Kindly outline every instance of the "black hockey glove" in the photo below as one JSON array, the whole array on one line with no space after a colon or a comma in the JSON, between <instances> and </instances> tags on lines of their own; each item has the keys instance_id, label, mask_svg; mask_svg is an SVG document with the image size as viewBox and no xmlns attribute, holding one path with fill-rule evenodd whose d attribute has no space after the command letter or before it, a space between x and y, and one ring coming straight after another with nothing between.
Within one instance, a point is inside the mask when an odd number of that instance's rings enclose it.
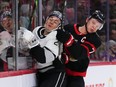
<instances>
[{"instance_id":1,"label":"black hockey glove","mask_svg":"<svg viewBox=\"0 0 116 87\"><path fill-rule=\"evenodd\" d=\"M72 35L67 32L60 29L59 30L58 28L56 37L58 40L59 41L64 44L64 45L68 47L69 46L71 46L74 41L74 39Z\"/></svg>"},{"instance_id":2,"label":"black hockey glove","mask_svg":"<svg viewBox=\"0 0 116 87\"><path fill-rule=\"evenodd\" d=\"M67 64L69 61L69 57L64 53L63 53L58 57L60 61L64 64Z\"/></svg>"}]
</instances>

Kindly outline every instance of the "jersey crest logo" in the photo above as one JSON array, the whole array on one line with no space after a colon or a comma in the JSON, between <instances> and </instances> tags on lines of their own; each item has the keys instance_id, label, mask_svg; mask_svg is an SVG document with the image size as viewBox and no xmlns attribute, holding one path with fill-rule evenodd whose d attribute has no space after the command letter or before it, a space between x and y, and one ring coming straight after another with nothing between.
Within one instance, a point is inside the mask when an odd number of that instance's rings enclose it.
<instances>
[{"instance_id":1,"label":"jersey crest logo","mask_svg":"<svg viewBox=\"0 0 116 87\"><path fill-rule=\"evenodd\" d=\"M83 44L86 39L86 37L83 37L81 40L81 41Z\"/></svg>"},{"instance_id":2,"label":"jersey crest logo","mask_svg":"<svg viewBox=\"0 0 116 87\"><path fill-rule=\"evenodd\" d=\"M55 44L54 45L58 46L58 41L53 43Z\"/></svg>"}]
</instances>

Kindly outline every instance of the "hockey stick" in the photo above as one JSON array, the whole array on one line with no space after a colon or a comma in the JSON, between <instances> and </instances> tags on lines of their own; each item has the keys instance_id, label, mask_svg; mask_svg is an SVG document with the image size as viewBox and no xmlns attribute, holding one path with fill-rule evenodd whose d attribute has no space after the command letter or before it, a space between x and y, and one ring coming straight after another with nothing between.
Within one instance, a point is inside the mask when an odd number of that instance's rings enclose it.
<instances>
[{"instance_id":1,"label":"hockey stick","mask_svg":"<svg viewBox=\"0 0 116 87\"><path fill-rule=\"evenodd\" d=\"M67 3L67 1L66 0L62 0L61 7L62 5L61 10L62 16L61 29L63 29L63 27L65 19L65 11Z\"/></svg>"},{"instance_id":2,"label":"hockey stick","mask_svg":"<svg viewBox=\"0 0 116 87\"><path fill-rule=\"evenodd\" d=\"M35 0L34 1L34 5L31 16L30 15L29 21L28 30L31 30L32 26L31 23L32 25L32 18L36 9L36 4ZM31 5L31 4L30 3L30 5Z\"/></svg>"},{"instance_id":3,"label":"hockey stick","mask_svg":"<svg viewBox=\"0 0 116 87\"><path fill-rule=\"evenodd\" d=\"M63 30L64 23L65 19L65 11L67 3L67 1L66 0L62 0L61 6L61 10L60 10L62 14L61 29ZM63 44L59 42L59 54L60 56L63 51Z\"/></svg>"}]
</instances>

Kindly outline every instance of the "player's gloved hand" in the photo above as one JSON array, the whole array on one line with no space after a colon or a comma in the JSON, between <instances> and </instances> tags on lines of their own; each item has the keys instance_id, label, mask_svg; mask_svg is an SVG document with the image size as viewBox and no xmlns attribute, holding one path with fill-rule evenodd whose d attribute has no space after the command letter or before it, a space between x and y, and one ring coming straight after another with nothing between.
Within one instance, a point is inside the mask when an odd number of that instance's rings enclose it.
<instances>
[{"instance_id":1,"label":"player's gloved hand","mask_svg":"<svg viewBox=\"0 0 116 87\"><path fill-rule=\"evenodd\" d=\"M60 29L59 30L58 28L56 37L58 40L59 41L64 44L64 45L68 47L69 46L71 46L74 41L74 39L72 35L67 32Z\"/></svg>"},{"instance_id":2,"label":"player's gloved hand","mask_svg":"<svg viewBox=\"0 0 116 87\"><path fill-rule=\"evenodd\" d=\"M58 57L60 61L64 64L67 64L69 61L69 57L64 53L60 53L62 54Z\"/></svg>"},{"instance_id":3,"label":"player's gloved hand","mask_svg":"<svg viewBox=\"0 0 116 87\"><path fill-rule=\"evenodd\" d=\"M21 27L19 31L18 32L18 37L20 42L19 42L21 47L21 44L23 49L23 46L26 46L30 49L40 44L39 43L39 42L33 33L25 28Z\"/></svg>"},{"instance_id":4,"label":"player's gloved hand","mask_svg":"<svg viewBox=\"0 0 116 87\"><path fill-rule=\"evenodd\" d=\"M14 45L12 45L11 35L6 31L2 31L0 34L0 55L3 51L4 50L9 47Z\"/></svg>"}]
</instances>

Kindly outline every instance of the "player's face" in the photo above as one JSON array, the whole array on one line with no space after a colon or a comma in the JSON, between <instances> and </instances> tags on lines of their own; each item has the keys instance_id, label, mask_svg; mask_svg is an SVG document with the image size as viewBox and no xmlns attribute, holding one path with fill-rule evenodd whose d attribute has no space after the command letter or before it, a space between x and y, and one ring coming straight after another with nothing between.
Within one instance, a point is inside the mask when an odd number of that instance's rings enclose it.
<instances>
[{"instance_id":1,"label":"player's face","mask_svg":"<svg viewBox=\"0 0 116 87\"><path fill-rule=\"evenodd\" d=\"M55 16L50 16L52 17L49 17L46 21L44 26L49 33L50 31L57 28L61 22L59 18Z\"/></svg>"},{"instance_id":2,"label":"player's face","mask_svg":"<svg viewBox=\"0 0 116 87\"><path fill-rule=\"evenodd\" d=\"M11 17L5 17L2 21L2 25L4 28L5 29L9 32L12 32L13 26L13 21Z\"/></svg>"},{"instance_id":3,"label":"player's face","mask_svg":"<svg viewBox=\"0 0 116 87\"><path fill-rule=\"evenodd\" d=\"M102 24L95 19L93 18L92 17L89 21L88 19L86 20L87 24L87 28L89 33L93 33L97 31L102 25Z\"/></svg>"}]
</instances>

